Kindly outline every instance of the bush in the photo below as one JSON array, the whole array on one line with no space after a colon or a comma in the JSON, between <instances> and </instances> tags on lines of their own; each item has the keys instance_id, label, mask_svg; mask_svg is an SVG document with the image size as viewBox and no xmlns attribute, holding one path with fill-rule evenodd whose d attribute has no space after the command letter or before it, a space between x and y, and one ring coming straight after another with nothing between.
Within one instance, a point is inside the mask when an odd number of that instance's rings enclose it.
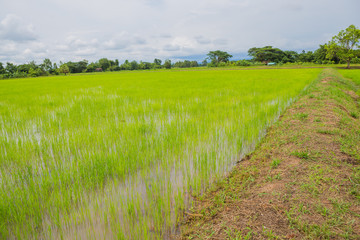
<instances>
[{"instance_id":1,"label":"bush","mask_svg":"<svg viewBox=\"0 0 360 240\"><path fill-rule=\"evenodd\" d=\"M360 64L360 58L356 57L352 59L351 62L353 64Z\"/></svg>"},{"instance_id":2,"label":"bush","mask_svg":"<svg viewBox=\"0 0 360 240\"><path fill-rule=\"evenodd\" d=\"M41 76L37 73L39 72L37 71L32 68L30 68L29 71L29 75L30 77L34 77Z\"/></svg>"},{"instance_id":3,"label":"bush","mask_svg":"<svg viewBox=\"0 0 360 240\"><path fill-rule=\"evenodd\" d=\"M216 67L218 66L214 63L211 62L207 64L207 67Z\"/></svg>"},{"instance_id":4,"label":"bush","mask_svg":"<svg viewBox=\"0 0 360 240\"><path fill-rule=\"evenodd\" d=\"M240 60L236 62L236 65L239 66L250 66L251 65L249 61L245 60Z\"/></svg>"},{"instance_id":5,"label":"bush","mask_svg":"<svg viewBox=\"0 0 360 240\"><path fill-rule=\"evenodd\" d=\"M12 78L24 78L28 77L28 74L24 72L16 72L12 74L11 77Z\"/></svg>"}]
</instances>

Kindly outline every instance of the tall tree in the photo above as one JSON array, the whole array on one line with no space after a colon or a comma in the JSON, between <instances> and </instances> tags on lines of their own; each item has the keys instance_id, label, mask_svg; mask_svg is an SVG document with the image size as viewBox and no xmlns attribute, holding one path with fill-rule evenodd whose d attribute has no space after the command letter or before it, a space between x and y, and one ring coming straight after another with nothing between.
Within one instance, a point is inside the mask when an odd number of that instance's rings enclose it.
<instances>
[{"instance_id":1,"label":"tall tree","mask_svg":"<svg viewBox=\"0 0 360 240\"><path fill-rule=\"evenodd\" d=\"M327 51L327 58L332 58L336 56L347 63L347 67L349 70L351 61L355 56L356 58L356 53L355 49L356 47L360 47L358 43L359 43L360 37L360 29L358 29L353 25L351 25L347 28L339 32L338 35L334 36L331 41L327 44L326 43L325 47Z\"/></svg>"},{"instance_id":2,"label":"tall tree","mask_svg":"<svg viewBox=\"0 0 360 240\"><path fill-rule=\"evenodd\" d=\"M315 58L313 52L311 51L307 51L307 53L304 49L299 55L298 53L298 57L299 61L304 62L313 62Z\"/></svg>"},{"instance_id":3,"label":"tall tree","mask_svg":"<svg viewBox=\"0 0 360 240\"><path fill-rule=\"evenodd\" d=\"M3 63L0 62L0 74L6 73L5 72L5 67L4 69Z\"/></svg>"},{"instance_id":4,"label":"tall tree","mask_svg":"<svg viewBox=\"0 0 360 240\"><path fill-rule=\"evenodd\" d=\"M168 60L165 60L164 64L164 68L167 69L171 69L172 64L171 66L171 60L167 59Z\"/></svg>"},{"instance_id":5,"label":"tall tree","mask_svg":"<svg viewBox=\"0 0 360 240\"><path fill-rule=\"evenodd\" d=\"M60 73L64 73L65 75L70 72L69 68L67 64L62 64L58 70Z\"/></svg>"},{"instance_id":6,"label":"tall tree","mask_svg":"<svg viewBox=\"0 0 360 240\"><path fill-rule=\"evenodd\" d=\"M293 51L284 51L284 56L281 61L282 62L284 63L291 62L293 63L294 62L298 59L299 54L297 52Z\"/></svg>"},{"instance_id":7,"label":"tall tree","mask_svg":"<svg viewBox=\"0 0 360 240\"><path fill-rule=\"evenodd\" d=\"M151 69L152 65L150 62L144 62L140 61L139 65L139 69Z\"/></svg>"},{"instance_id":8,"label":"tall tree","mask_svg":"<svg viewBox=\"0 0 360 240\"><path fill-rule=\"evenodd\" d=\"M327 51L325 45L325 44L323 45L319 45L319 47L318 49L314 51L314 61L317 63L326 63L328 60L337 64L338 62L339 64L340 59L335 56L329 59L327 57Z\"/></svg>"},{"instance_id":9,"label":"tall tree","mask_svg":"<svg viewBox=\"0 0 360 240\"><path fill-rule=\"evenodd\" d=\"M256 61L261 62L265 62L266 64L270 62L281 62L282 60L286 55L283 51L278 48L274 48L271 46L264 46L266 47L259 48L253 47L255 48L250 48L248 51L248 55L253 57L253 60Z\"/></svg>"},{"instance_id":10,"label":"tall tree","mask_svg":"<svg viewBox=\"0 0 360 240\"><path fill-rule=\"evenodd\" d=\"M88 66L87 66L85 71L88 72L96 72L94 71L98 68L100 68L100 64L99 63L95 63L91 62L93 63L88 64Z\"/></svg>"},{"instance_id":11,"label":"tall tree","mask_svg":"<svg viewBox=\"0 0 360 240\"><path fill-rule=\"evenodd\" d=\"M16 72L17 70L17 66L15 64L8 62L6 64L6 69L5 67L6 72L12 74Z\"/></svg>"},{"instance_id":12,"label":"tall tree","mask_svg":"<svg viewBox=\"0 0 360 240\"><path fill-rule=\"evenodd\" d=\"M207 55L210 60L213 64L217 64L221 62L228 62L230 58L234 57L230 54L224 51L217 50L215 51L210 51Z\"/></svg>"},{"instance_id":13,"label":"tall tree","mask_svg":"<svg viewBox=\"0 0 360 240\"><path fill-rule=\"evenodd\" d=\"M159 59L155 58L154 60L154 64L157 65L161 65L162 61Z\"/></svg>"},{"instance_id":14,"label":"tall tree","mask_svg":"<svg viewBox=\"0 0 360 240\"><path fill-rule=\"evenodd\" d=\"M66 64L69 68L70 73L80 73L86 70L87 68L88 63L87 60L82 60L84 61L74 62L67 62Z\"/></svg>"},{"instance_id":15,"label":"tall tree","mask_svg":"<svg viewBox=\"0 0 360 240\"><path fill-rule=\"evenodd\" d=\"M24 73L28 73L31 67L29 64L22 64L17 66L17 71L20 72Z\"/></svg>"},{"instance_id":16,"label":"tall tree","mask_svg":"<svg viewBox=\"0 0 360 240\"><path fill-rule=\"evenodd\" d=\"M107 58L103 58L99 60L100 67L104 70L102 71L106 71L110 66L110 63L108 59Z\"/></svg>"},{"instance_id":17,"label":"tall tree","mask_svg":"<svg viewBox=\"0 0 360 240\"><path fill-rule=\"evenodd\" d=\"M125 60L125 62L124 63L120 65L120 69L123 70L130 70L131 69L131 65L129 61L130 60Z\"/></svg>"},{"instance_id":18,"label":"tall tree","mask_svg":"<svg viewBox=\"0 0 360 240\"><path fill-rule=\"evenodd\" d=\"M53 69L51 60L47 58L45 59L44 60L42 66L43 64L43 68L46 72L50 73L52 70Z\"/></svg>"},{"instance_id":19,"label":"tall tree","mask_svg":"<svg viewBox=\"0 0 360 240\"><path fill-rule=\"evenodd\" d=\"M155 58L152 66L154 69L158 69L161 68L161 63L163 62L159 59Z\"/></svg>"},{"instance_id":20,"label":"tall tree","mask_svg":"<svg viewBox=\"0 0 360 240\"><path fill-rule=\"evenodd\" d=\"M139 64L134 60L130 62L130 70L137 70L139 68Z\"/></svg>"},{"instance_id":21,"label":"tall tree","mask_svg":"<svg viewBox=\"0 0 360 240\"><path fill-rule=\"evenodd\" d=\"M190 66L191 67L198 67L199 65L197 61L191 61Z\"/></svg>"}]
</instances>

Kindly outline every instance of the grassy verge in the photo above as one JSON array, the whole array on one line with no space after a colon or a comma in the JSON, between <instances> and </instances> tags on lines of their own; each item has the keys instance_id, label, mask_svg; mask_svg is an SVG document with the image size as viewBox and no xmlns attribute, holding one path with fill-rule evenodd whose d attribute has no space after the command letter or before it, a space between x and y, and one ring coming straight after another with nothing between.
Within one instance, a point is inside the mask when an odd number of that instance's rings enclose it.
<instances>
[{"instance_id":1,"label":"grassy verge","mask_svg":"<svg viewBox=\"0 0 360 240\"><path fill-rule=\"evenodd\" d=\"M291 106L271 129L253 154L239 163L227 178L218 183L204 195L196 199L197 203L190 213L186 223L181 228L182 234L181 239L360 239L360 233L360 124L360 112L358 92L358 86L351 81L343 78L334 70L326 69L314 84L296 103Z\"/></svg>"}]
</instances>

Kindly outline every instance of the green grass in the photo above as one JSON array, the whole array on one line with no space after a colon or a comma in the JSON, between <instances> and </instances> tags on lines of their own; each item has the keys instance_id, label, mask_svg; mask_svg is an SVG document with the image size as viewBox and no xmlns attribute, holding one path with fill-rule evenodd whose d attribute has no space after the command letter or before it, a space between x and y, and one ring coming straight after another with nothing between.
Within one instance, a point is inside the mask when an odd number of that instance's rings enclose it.
<instances>
[{"instance_id":1,"label":"green grass","mask_svg":"<svg viewBox=\"0 0 360 240\"><path fill-rule=\"evenodd\" d=\"M320 73L320 69L241 70L127 72L0 81L0 238L36 239L41 238L129 238L136 239L163 238L176 231L175 225L182 219L184 209L192 205L188 194L201 194L211 183L225 174L241 156L251 152L265 133L265 129L275 121L279 115Z\"/></svg>"},{"instance_id":2,"label":"green grass","mask_svg":"<svg viewBox=\"0 0 360 240\"><path fill-rule=\"evenodd\" d=\"M307 160L310 159L310 154L306 151L294 151L292 154L292 155L297 157L301 159Z\"/></svg>"},{"instance_id":3,"label":"green grass","mask_svg":"<svg viewBox=\"0 0 360 240\"><path fill-rule=\"evenodd\" d=\"M274 159L271 163L271 168L277 168L281 162L281 160L279 159Z\"/></svg>"},{"instance_id":4,"label":"green grass","mask_svg":"<svg viewBox=\"0 0 360 240\"><path fill-rule=\"evenodd\" d=\"M359 119L360 113L360 71L358 70L351 69L349 70L343 70L339 71L344 77L349 79L348 88L350 90L357 93L357 98L353 93L351 97L345 93L348 101L351 101L355 97L356 104L351 108L347 108L349 116L344 116L341 121L341 128L345 129L352 125L358 126L357 120ZM360 139L360 131L359 130L355 131L349 131L344 135L340 141L342 144L342 151L348 154L353 156L356 160L360 160L360 147L357 143Z\"/></svg>"},{"instance_id":5,"label":"green grass","mask_svg":"<svg viewBox=\"0 0 360 240\"><path fill-rule=\"evenodd\" d=\"M358 113L356 112L352 112L351 111L350 116L356 119L359 118Z\"/></svg>"},{"instance_id":6,"label":"green grass","mask_svg":"<svg viewBox=\"0 0 360 240\"><path fill-rule=\"evenodd\" d=\"M338 70L339 73L346 78L348 78L355 82L356 83L358 84L356 85L360 85L360 71L357 69L353 69L347 70L349 69L341 69L343 70Z\"/></svg>"},{"instance_id":7,"label":"green grass","mask_svg":"<svg viewBox=\"0 0 360 240\"><path fill-rule=\"evenodd\" d=\"M306 113L299 113L298 115L297 113L297 118L301 120L306 120L308 118L308 114Z\"/></svg>"}]
</instances>

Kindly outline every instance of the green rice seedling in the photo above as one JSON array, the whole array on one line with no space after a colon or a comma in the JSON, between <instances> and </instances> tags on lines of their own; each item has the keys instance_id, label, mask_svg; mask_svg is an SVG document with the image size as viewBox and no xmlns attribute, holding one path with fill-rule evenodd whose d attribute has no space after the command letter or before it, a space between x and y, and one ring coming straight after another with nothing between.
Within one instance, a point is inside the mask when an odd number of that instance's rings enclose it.
<instances>
[{"instance_id":1,"label":"green rice seedling","mask_svg":"<svg viewBox=\"0 0 360 240\"><path fill-rule=\"evenodd\" d=\"M356 70L350 70L352 71L346 70L339 70L339 73L346 78L350 79L355 83L358 85L360 85L360 71ZM358 89L353 89L356 90L360 90Z\"/></svg>"}]
</instances>

